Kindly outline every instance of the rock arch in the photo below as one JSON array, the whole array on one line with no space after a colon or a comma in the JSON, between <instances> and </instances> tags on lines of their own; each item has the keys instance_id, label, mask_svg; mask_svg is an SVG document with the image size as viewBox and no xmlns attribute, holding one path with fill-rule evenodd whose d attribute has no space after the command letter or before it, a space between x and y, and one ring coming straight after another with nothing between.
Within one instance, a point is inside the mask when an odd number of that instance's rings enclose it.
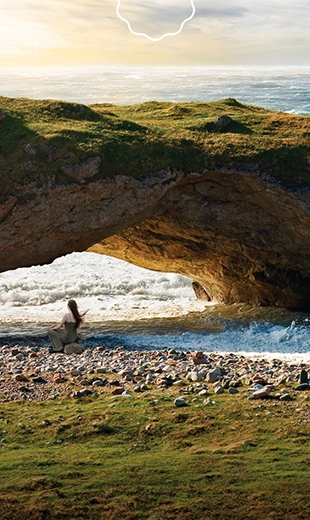
<instances>
[{"instance_id":1,"label":"rock arch","mask_svg":"<svg viewBox=\"0 0 310 520\"><path fill-rule=\"evenodd\" d=\"M51 262L57 257L71 252L88 250L117 257L153 270L181 273L202 284L212 301L229 303L246 302L258 305L276 305L293 309L310 309L310 209L308 192L304 189L302 193L288 188L256 171L242 171L223 169L186 174L181 172L160 172L140 181L126 176L94 182L46 187L42 190L29 187L36 196L21 206L13 196L0 206L1 230L0 266L2 271L19 267Z\"/></svg>"}]
</instances>

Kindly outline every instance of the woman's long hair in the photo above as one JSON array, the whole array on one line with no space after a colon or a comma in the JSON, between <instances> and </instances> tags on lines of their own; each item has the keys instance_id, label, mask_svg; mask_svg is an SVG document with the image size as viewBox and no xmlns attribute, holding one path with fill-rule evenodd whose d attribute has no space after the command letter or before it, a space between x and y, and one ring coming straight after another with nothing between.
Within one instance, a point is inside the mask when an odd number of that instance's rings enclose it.
<instances>
[{"instance_id":1,"label":"woman's long hair","mask_svg":"<svg viewBox=\"0 0 310 520\"><path fill-rule=\"evenodd\" d=\"M72 313L76 321L76 328L80 328L79 327L83 320L84 315L85 317L86 312L82 314L79 313L76 301L74 300L69 300L68 302L68 306Z\"/></svg>"}]
</instances>

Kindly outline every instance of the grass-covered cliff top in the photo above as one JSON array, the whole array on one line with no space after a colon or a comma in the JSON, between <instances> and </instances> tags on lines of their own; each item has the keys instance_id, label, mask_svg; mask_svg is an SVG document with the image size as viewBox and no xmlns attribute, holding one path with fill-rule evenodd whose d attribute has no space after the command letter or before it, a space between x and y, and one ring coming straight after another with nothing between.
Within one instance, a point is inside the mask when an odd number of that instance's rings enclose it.
<instances>
[{"instance_id":1,"label":"grass-covered cliff top","mask_svg":"<svg viewBox=\"0 0 310 520\"><path fill-rule=\"evenodd\" d=\"M60 169L65 165L78 163L90 157L101 156L100 171L91 181L126 173L139 179L169 167L173 170L198 171L208 168L227 167L240 169L249 163L257 163L262 171L277 177L310 184L310 117L271 111L258 107L242 104L233 99L207 103L177 103L153 101L135 105L123 106L100 104L87 106L51 100L12 99L0 97L0 106L6 117L0 123L0 166L2 187L0 201L14 193L14 184L37 180L38 176L52 176L57 183L75 182ZM234 120L223 130L217 129L213 122L214 118L225 113ZM35 154L24 152L28 143L35 149Z\"/></svg>"},{"instance_id":2,"label":"grass-covered cliff top","mask_svg":"<svg viewBox=\"0 0 310 520\"><path fill-rule=\"evenodd\" d=\"M188 406L178 409L172 402L180 393L176 386L167 390L147 391L131 399L102 395L73 399L57 398L46 401L21 401L1 404L0 424L1 428L0 451L1 474L0 485L1 520L60 520L65 518L79 520L209 520L267 519L280 520L305 520L309 518L309 423L308 392L296 392L291 401L273 399L253 401L247 400L246 388L234 395L227 394L201 396L194 393L187 397Z\"/></svg>"}]
</instances>

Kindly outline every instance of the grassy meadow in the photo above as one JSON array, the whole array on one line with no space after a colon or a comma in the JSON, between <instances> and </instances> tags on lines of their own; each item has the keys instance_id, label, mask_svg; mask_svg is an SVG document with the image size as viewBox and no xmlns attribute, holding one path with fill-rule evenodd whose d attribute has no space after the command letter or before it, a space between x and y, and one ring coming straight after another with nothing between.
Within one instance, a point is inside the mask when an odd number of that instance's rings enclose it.
<instances>
[{"instance_id":1,"label":"grassy meadow","mask_svg":"<svg viewBox=\"0 0 310 520\"><path fill-rule=\"evenodd\" d=\"M75 182L63 172L62 167L68 164L74 164L95 156L101 156L100 172L91 181L122 174L143 178L155 172L167 169L189 172L225 167L241 169L250 163L257 163L261 171L290 182L297 181L308 184L310 179L310 162L309 147L310 117L271 111L250 105L244 105L233 99L207 103L177 103L152 101L128 106L101 104L87 106L52 100L33 100L22 98L15 99L0 97L0 105L7 117L0 123L0 163L2 187L0 197L0 202L15 193L15 184L37 181L42 188L47 183L65 184ZM219 130L213 123L214 118L225 113L233 120L224 130ZM34 155L26 155L25 146L30 143L38 152Z\"/></svg>"},{"instance_id":2,"label":"grassy meadow","mask_svg":"<svg viewBox=\"0 0 310 520\"><path fill-rule=\"evenodd\" d=\"M203 404L205 397L190 394L186 396L187 406L178 409L174 404L174 398L182 392L173 387L165 390L149 390L140 394L131 391L133 398L113 397L106 390L97 396L74 399L60 398L42 402L9 402L1 404L0 419L0 520L87 519L132 520L261 519L308 519L310 506L309 393L290 390L292 401L280 401L274 398L249 402L247 390L240 387L238 394L209 395L210 405Z\"/></svg>"}]
</instances>

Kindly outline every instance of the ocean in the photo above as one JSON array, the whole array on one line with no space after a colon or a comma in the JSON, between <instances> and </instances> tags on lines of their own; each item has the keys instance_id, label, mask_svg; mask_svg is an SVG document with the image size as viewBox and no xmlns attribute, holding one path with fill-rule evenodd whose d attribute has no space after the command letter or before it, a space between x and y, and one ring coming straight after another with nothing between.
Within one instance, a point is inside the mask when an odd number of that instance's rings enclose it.
<instances>
[{"instance_id":1,"label":"ocean","mask_svg":"<svg viewBox=\"0 0 310 520\"><path fill-rule=\"evenodd\" d=\"M103 103L110 103L122 105L138 103L151 100L176 102L211 101L232 97L242 102L276 110L281 110L291 113L310 114L310 67L254 67L232 68L214 67L125 67L103 68L95 67L73 68L50 68L2 68L0 79L0 95L11 97L29 97L33 99L58 99L86 104Z\"/></svg>"},{"instance_id":2,"label":"ocean","mask_svg":"<svg viewBox=\"0 0 310 520\"><path fill-rule=\"evenodd\" d=\"M87 311L82 330L86 347L108 341L112 345L123 345L129 348L193 350L240 353L247 356L280 358L308 363L310 359L310 315L279 309L250 307L245 305L213 305L195 299L191 280L180 275L149 271L103 255L76 252L55 260L52 264L19 269L0 274L0 345L6 342L47 344L46 330L50 324L59 322L66 309L66 301L71 298L76 300L81 311ZM294 67L283 68L163 67L117 67L111 68L88 67L84 68L47 68L1 69L0 96L60 99L85 104L99 103L130 104L151 100L179 102L210 101L233 97L242 102L291 113L310 115L310 68Z\"/></svg>"}]
</instances>

